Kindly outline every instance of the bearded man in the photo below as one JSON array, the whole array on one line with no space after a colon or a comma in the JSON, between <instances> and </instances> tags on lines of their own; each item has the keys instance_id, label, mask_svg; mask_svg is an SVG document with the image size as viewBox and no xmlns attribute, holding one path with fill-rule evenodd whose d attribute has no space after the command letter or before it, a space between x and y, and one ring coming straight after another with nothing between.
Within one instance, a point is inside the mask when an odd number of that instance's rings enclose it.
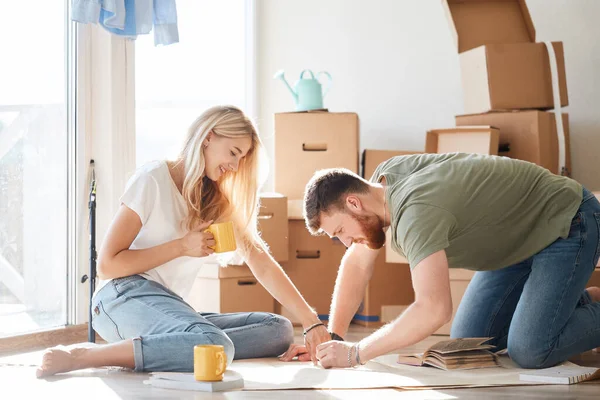
<instances>
[{"instance_id":1,"label":"bearded man","mask_svg":"<svg viewBox=\"0 0 600 400\"><path fill-rule=\"evenodd\" d=\"M448 268L463 268L476 271L465 293L454 319L451 331L451 337L489 337L498 350L506 348L511 358L523 368L547 368L600 345L600 288L585 288L600 255L600 204L593 194L571 178L555 175L541 167L527 162L503 157L453 153L398 156L383 162L368 181L345 169L322 170L316 173L306 187L304 202L304 216L308 230L314 235L323 234L338 238L349 248L342 261L335 286L328 327L334 340L318 345L317 357L323 367L352 367L376 357L414 344L428 337L451 319L453 310ZM385 231L390 228L392 249L408 258L416 300L397 319L357 343L342 341L359 306L374 268L374 262L385 241ZM281 357L288 360L306 350L301 346L294 346Z\"/></svg>"}]
</instances>

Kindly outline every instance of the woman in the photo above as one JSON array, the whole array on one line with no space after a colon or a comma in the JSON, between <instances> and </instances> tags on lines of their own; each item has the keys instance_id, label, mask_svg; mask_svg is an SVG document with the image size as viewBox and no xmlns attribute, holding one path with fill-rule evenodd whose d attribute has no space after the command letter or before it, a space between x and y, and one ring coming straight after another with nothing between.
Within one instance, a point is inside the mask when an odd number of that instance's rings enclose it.
<instances>
[{"instance_id":1,"label":"woman","mask_svg":"<svg viewBox=\"0 0 600 400\"><path fill-rule=\"evenodd\" d=\"M314 363L316 345L331 339L329 333L280 267L269 254L257 231L257 217L261 142L251 121L238 108L218 106L207 110L192 124L183 149L176 161L152 162L140 168L130 180L121 199L121 204L103 242L98 261L98 274L102 281L94 296L92 304L93 327L109 344L89 348L51 349L44 354L41 367L37 371L38 377L84 368L107 366L118 366L141 371L193 371L193 347L198 344L216 344L224 346L229 364L234 359L278 356L292 343L293 330L290 322L282 316L266 313L206 314L196 312L183 300L188 294L200 266L204 263L217 261L212 249L215 243L213 236L203 230L213 222L234 221L238 250L257 279L275 298L301 320L306 333L305 340Z\"/></svg>"}]
</instances>

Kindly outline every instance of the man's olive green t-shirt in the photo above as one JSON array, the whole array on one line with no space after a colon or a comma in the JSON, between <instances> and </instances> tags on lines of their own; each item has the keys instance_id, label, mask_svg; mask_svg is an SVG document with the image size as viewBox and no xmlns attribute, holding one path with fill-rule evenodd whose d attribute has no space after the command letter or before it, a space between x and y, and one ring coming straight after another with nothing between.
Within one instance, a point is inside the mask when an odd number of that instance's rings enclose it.
<instances>
[{"instance_id":1,"label":"man's olive green t-shirt","mask_svg":"<svg viewBox=\"0 0 600 400\"><path fill-rule=\"evenodd\" d=\"M581 202L583 187L572 179L552 174L547 170L532 163L503 157L457 153L398 156L388 160L378 166L370 181L379 183L384 176L386 180L386 199L390 211L391 247L408 259L411 269L428 256L445 249L450 268L462 268L480 271L500 269L525 260L543 249L559 238L567 238L571 224Z\"/></svg>"}]
</instances>

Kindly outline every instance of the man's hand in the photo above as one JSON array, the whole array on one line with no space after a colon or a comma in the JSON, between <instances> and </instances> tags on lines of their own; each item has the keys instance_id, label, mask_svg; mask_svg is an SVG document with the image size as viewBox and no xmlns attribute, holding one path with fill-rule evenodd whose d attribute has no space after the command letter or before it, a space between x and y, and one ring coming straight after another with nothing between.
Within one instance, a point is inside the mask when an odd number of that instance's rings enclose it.
<instances>
[{"instance_id":1,"label":"man's hand","mask_svg":"<svg viewBox=\"0 0 600 400\"><path fill-rule=\"evenodd\" d=\"M291 344L286 352L279 356L280 361L288 362L293 360L296 356L298 361L310 361L311 359L310 355L307 350L305 345Z\"/></svg>"},{"instance_id":2,"label":"man's hand","mask_svg":"<svg viewBox=\"0 0 600 400\"><path fill-rule=\"evenodd\" d=\"M313 362L314 365L317 365L318 361L316 354L318 346L322 343L330 341L331 337L327 329L324 325L316 327L312 329L305 335L304 339L306 350L310 356L310 358Z\"/></svg>"},{"instance_id":3,"label":"man's hand","mask_svg":"<svg viewBox=\"0 0 600 400\"><path fill-rule=\"evenodd\" d=\"M352 349L354 343L337 341L330 341L320 344L317 348L317 357L324 369L325 368L348 368L356 365L355 353ZM351 364L349 364L348 357L348 352L351 352Z\"/></svg>"}]
</instances>

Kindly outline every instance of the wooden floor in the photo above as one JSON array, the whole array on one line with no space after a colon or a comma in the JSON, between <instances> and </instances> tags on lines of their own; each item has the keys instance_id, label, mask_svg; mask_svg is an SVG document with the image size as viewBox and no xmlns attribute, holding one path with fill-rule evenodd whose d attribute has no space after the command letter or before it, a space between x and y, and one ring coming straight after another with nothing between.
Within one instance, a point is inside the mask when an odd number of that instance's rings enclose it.
<instances>
[{"instance_id":1,"label":"wooden floor","mask_svg":"<svg viewBox=\"0 0 600 400\"><path fill-rule=\"evenodd\" d=\"M104 400L121 399L206 399L210 398L225 399L279 399L283 397L287 399L367 399L371 400L398 399L520 399L600 399L600 382L586 383L568 386L559 385L439 390L425 390L403 391L391 389L363 390L308 390L260 392L232 392L215 394L158 389L154 389L142 383L147 375L114 368L82 371L55 377L47 380L39 380L35 378L33 365L39 362L40 352L0 358L0 387L2 399L24 398L65 399L100 399ZM600 367L600 353L590 352L572 360L581 365ZM353 326L347 340L356 341L373 331L363 327ZM430 337L412 348L419 351L444 337ZM301 342L301 333L297 331L296 341ZM6 366L6 364L20 364L16 366Z\"/></svg>"}]
</instances>

